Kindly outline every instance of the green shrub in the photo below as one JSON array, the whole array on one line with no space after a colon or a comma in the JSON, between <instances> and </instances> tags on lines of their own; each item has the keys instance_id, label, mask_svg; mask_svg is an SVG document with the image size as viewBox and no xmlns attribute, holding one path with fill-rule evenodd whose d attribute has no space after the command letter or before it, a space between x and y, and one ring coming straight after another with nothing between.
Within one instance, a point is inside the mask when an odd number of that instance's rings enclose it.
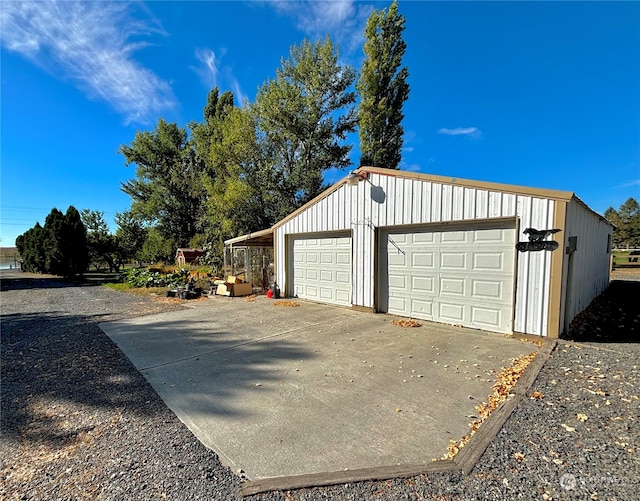
<instances>
[{"instance_id":1,"label":"green shrub","mask_svg":"<svg viewBox=\"0 0 640 501\"><path fill-rule=\"evenodd\" d=\"M145 268L132 268L134 269L125 270L122 275L123 282L127 283L131 286L136 288L149 287L173 287L185 285L189 278L189 271L186 269L181 269L172 273L164 274L157 271L151 271Z\"/></svg>"}]
</instances>

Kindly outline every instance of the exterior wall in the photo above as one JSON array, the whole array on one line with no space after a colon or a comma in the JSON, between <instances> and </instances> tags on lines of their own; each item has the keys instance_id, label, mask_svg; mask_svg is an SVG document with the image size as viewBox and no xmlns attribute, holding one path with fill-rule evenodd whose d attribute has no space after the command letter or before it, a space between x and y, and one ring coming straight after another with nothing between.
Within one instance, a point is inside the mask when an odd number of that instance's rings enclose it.
<instances>
[{"instance_id":1,"label":"exterior wall","mask_svg":"<svg viewBox=\"0 0 640 501\"><path fill-rule=\"evenodd\" d=\"M567 331L572 319L587 307L589 303L609 285L610 257L610 241L614 228L600 216L588 209L581 201L574 197L567 205L566 223L564 237L563 286L561 316L563 323L560 330ZM565 249L569 246L569 237L577 237L577 251L570 253L566 253Z\"/></svg>"},{"instance_id":2,"label":"exterior wall","mask_svg":"<svg viewBox=\"0 0 640 501\"><path fill-rule=\"evenodd\" d=\"M553 227L556 201L550 198L495 189L460 184L432 181L404 176L384 175L372 171L367 180L352 186L343 183L335 189L275 227L274 235L277 282L286 293L286 235L313 232L351 230L353 238L353 305L369 308L375 308L376 236L378 228L394 226L480 220L509 217L519 218L519 240L529 240L522 232L525 228L547 229ZM517 253L517 267L514 317L514 332L547 336L551 271L551 252L539 252Z\"/></svg>"}]
</instances>

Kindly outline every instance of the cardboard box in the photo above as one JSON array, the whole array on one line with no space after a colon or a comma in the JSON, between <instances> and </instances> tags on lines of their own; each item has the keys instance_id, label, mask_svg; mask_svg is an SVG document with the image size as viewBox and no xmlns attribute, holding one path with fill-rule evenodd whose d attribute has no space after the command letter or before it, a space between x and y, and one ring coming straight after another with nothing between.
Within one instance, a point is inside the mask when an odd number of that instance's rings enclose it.
<instances>
[{"instance_id":1,"label":"cardboard box","mask_svg":"<svg viewBox=\"0 0 640 501\"><path fill-rule=\"evenodd\" d=\"M217 295L231 296L232 297L243 296L252 294L252 285L249 283L230 283L226 282L218 285L216 291Z\"/></svg>"},{"instance_id":2,"label":"cardboard box","mask_svg":"<svg viewBox=\"0 0 640 501\"><path fill-rule=\"evenodd\" d=\"M232 296L234 297L239 296L243 296L252 294L253 290L252 289L252 285L249 283L237 283L233 284L232 292Z\"/></svg>"}]
</instances>

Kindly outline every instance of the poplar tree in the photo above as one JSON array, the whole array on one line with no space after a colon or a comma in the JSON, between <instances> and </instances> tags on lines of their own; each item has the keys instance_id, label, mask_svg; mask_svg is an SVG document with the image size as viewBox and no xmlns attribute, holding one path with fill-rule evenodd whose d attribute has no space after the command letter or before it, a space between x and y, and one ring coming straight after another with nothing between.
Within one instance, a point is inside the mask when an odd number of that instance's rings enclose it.
<instances>
[{"instance_id":1,"label":"poplar tree","mask_svg":"<svg viewBox=\"0 0 640 501\"><path fill-rule=\"evenodd\" d=\"M364 49L365 57L357 85L361 100L358 110L360 147L361 155L360 165L365 165L397 169L401 160L404 130L401 124L404 117L402 110L409 93L409 86L406 81L409 73L407 67L401 67L406 45L402 37L405 26L405 17L399 14L397 1L395 0L387 10L375 10L366 23Z\"/></svg>"}]
</instances>

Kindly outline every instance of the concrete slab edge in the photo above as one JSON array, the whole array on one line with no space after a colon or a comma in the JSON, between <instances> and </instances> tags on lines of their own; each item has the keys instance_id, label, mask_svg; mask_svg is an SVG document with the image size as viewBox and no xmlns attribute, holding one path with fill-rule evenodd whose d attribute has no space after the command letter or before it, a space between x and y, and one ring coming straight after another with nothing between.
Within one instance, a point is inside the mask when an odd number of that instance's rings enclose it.
<instances>
[{"instance_id":1,"label":"concrete slab edge","mask_svg":"<svg viewBox=\"0 0 640 501\"><path fill-rule=\"evenodd\" d=\"M428 463L411 465L383 466L379 467L309 474L284 477L277 477L244 482L241 486L241 496L247 496L270 491L277 491L342 484L352 482L383 480L415 476L424 473L434 472L455 471L459 469L452 460L441 460Z\"/></svg>"},{"instance_id":2,"label":"concrete slab edge","mask_svg":"<svg viewBox=\"0 0 640 501\"><path fill-rule=\"evenodd\" d=\"M427 473L459 471L465 474L470 473L475 465L517 405L526 395L557 344L556 339L547 339L539 350L536 357L527 368L514 387L513 392L514 396L506 401L491 414L469 441L452 460L439 460L428 463L412 465L385 466L361 469L262 479L243 482L240 488L240 498L265 492L325 486L354 482L386 480L394 478L405 478Z\"/></svg>"},{"instance_id":3,"label":"concrete slab edge","mask_svg":"<svg viewBox=\"0 0 640 501\"><path fill-rule=\"evenodd\" d=\"M474 469L475 465L509 417L512 412L525 397L558 343L555 339L547 339L544 343L533 360L513 387L512 392L513 396L504 402L494 411L490 415L468 442L456 455L453 460L463 474L468 474Z\"/></svg>"}]
</instances>

